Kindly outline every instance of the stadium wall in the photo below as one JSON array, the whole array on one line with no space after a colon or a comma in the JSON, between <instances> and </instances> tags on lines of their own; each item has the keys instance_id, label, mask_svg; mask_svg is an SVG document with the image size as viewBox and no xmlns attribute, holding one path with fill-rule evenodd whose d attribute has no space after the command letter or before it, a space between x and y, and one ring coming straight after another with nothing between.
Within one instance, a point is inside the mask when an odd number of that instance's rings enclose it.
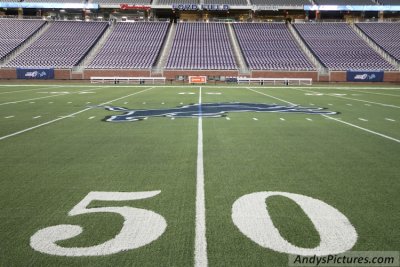
<instances>
[{"instance_id":1,"label":"stadium wall","mask_svg":"<svg viewBox=\"0 0 400 267\"><path fill-rule=\"evenodd\" d=\"M55 80L88 80L92 77L152 77L150 76L159 77L164 77L169 80L175 80L177 76L218 76L235 77L239 76L243 77L262 78L260 77L271 78L312 78L314 82L347 82L346 71L333 71L326 75L321 75L315 71L254 71L248 75L242 75L236 70L165 70L162 75L152 75L151 70L86 70L82 73L80 72L74 72L68 69L56 69L54 73L55 75ZM0 79L8 79L10 80L17 79L16 69L0 69ZM385 72L384 77L384 82L400 83L400 71L394 72Z\"/></svg>"}]
</instances>

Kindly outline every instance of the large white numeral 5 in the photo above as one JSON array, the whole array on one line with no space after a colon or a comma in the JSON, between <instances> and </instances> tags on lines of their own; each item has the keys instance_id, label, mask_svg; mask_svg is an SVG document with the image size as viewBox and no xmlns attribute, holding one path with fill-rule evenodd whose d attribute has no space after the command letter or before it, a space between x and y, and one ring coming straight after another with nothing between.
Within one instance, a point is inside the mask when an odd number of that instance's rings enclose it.
<instances>
[{"instance_id":1,"label":"large white numeral 5","mask_svg":"<svg viewBox=\"0 0 400 267\"><path fill-rule=\"evenodd\" d=\"M357 238L356 231L347 218L339 211L326 203L316 199L302 195L283 192L257 192L242 196L233 204L232 211L232 220L242 233L260 246L280 252L301 255L315 255L319 256L331 254L337 254L342 253L352 248L356 242ZM266 204L266 199L272 196L284 196L296 202L310 219L314 225L320 236L320 245L314 248L304 248L298 247L290 243L281 236L278 229L274 225L272 220L268 212L268 207Z\"/></svg>"},{"instance_id":2,"label":"large white numeral 5","mask_svg":"<svg viewBox=\"0 0 400 267\"><path fill-rule=\"evenodd\" d=\"M112 239L101 244L89 247L74 247L68 248L62 247L56 244L57 241L65 240L79 235L83 231L82 227L75 225L67 225L67 224L48 227L40 230L31 237L30 244L32 248L40 252L53 255L66 256L95 256L115 254L121 251L133 249L146 245L159 238L165 231L167 224L164 218L160 215L152 211L130 207L114 207L86 208L93 200L110 201L122 201L144 199L154 197L162 191L149 191L147 192L91 192L69 212L69 216L73 216L82 214L104 212L119 213L124 219L123 227L120 232Z\"/></svg>"}]
</instances>

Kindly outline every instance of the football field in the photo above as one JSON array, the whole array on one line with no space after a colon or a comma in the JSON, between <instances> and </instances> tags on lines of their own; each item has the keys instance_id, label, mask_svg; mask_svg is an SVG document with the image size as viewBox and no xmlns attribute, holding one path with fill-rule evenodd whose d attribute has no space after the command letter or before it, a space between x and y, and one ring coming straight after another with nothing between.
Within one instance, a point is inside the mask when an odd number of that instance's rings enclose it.
<instances>
[{"instance_id":1,"label":"football field","mask_svg":"<svg viewBox=\"0 0 400 267\"><path fill-rule=\"evenodd\" d=\"M288 266L288 255L326 255L352 251L400 251L400 86L350 86L346 85L301 87L191 86L151 86L68 84L0 84L0 266Z\"/></svg>"}]
</instances>

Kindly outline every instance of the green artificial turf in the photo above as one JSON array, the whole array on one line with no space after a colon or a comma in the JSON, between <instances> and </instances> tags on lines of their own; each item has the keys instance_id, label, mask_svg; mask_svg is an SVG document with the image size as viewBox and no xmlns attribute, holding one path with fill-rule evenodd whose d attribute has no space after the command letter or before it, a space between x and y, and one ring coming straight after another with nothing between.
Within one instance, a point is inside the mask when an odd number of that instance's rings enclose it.
<instances>
[{"instance_id":1,"label":"green artificial turf","mask_svg":"<svg viewBox=\"0 0 400 267\"><path fill-rule=\"evenodd\" d=\"M105 117L122 113L94 106L101 104L125 107L136 110L170 108L199 102L199 86L144 86L39 84L34 86L0 86L0 266L194 266L196 207L196 183L198 118L150 117L142 121L117 123L102 121ZM288 266L288 254L262 247L244 235L232 221L232 205L241 197L251 193L269 191L287 192L308 196L325 202L345 215L357 231L358 239L352 250L359 251L398 251L400 247L400 194L400 87L348 86L274 87L202 86L202 103L233 102L260 103L288 105L292 103L308 107L323 107L341 114L328 116L306 114L246 112L229 113L221 118L202 118L203 134L207 254L209 266ZM127 206L156 212L166 220L167 228L159 238L147 245L111 255L71 257L50 255L36 251L30 246L30 238L38 231L47 227L63 224L80 225L83 229L82 235L56 243L63 247L86 247L98 245L117 236L125 220L116 213L96 213L68 216L68 212L91 191L124 192L157 191L162 192L151 198L127 201L93 201L87 208L116 207ZM282 196L273 196L265 201L273 222L282 237L298 247L311 248L317 247L321 239L307 215L294 201Z\"/></svg>"}]
</instances>

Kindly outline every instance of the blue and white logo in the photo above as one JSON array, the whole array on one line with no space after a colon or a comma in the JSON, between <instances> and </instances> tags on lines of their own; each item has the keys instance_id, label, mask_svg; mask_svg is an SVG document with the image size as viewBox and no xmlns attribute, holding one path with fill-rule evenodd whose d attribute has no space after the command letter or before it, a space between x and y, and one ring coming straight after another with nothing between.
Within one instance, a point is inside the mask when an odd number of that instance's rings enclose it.
<instances>
[{"instance_id":1,"label":"blue and white logo","mask_svg":"<svg viewBox=\"0 0 400 267\"><path fill-rule=\"evenodd\" d=\"M287 106L274 104L250 103L228 102L230 103L215 103L193 104L166 109L156 109L140 110L130 109L122 107L108 106L100 106L110 111L123 112L123 114L119 115L107 116L104 120L108 122L129 122L142 120L151 117L165 117L184 118L197 117L214 118L226 116L227 113L232 112L273 112L292 113L313 114L334 115L339 113L337 112L329 111L325 108L317 107L303 107L296 105Z\"/></svg>"}]
</instances>

